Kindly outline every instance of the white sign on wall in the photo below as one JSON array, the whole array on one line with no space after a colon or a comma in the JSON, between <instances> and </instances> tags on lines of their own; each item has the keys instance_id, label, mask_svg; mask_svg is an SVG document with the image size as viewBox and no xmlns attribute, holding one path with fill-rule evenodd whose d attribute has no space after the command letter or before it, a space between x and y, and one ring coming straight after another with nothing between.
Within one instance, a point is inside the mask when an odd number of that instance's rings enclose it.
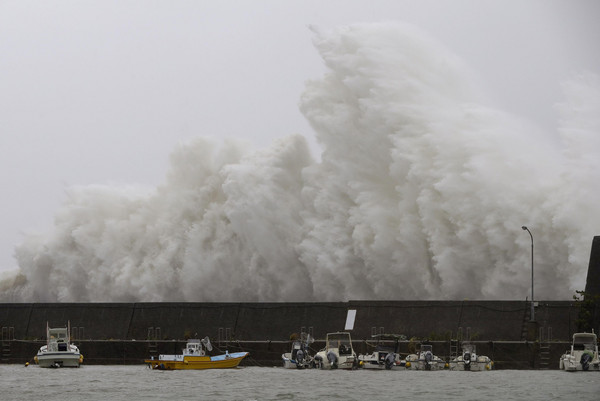
<instances>
[{"instance_id":1,"label":"white sign on wall","mask_svg":"<svg viewBox=\"0 0 600 401\"><path fill-rule=\"evenodd\" d=\"M356 314L356 310L348 310L347 313L347 317L345 326L345 330L353 330Z\"/></svg>"}]
</instances>

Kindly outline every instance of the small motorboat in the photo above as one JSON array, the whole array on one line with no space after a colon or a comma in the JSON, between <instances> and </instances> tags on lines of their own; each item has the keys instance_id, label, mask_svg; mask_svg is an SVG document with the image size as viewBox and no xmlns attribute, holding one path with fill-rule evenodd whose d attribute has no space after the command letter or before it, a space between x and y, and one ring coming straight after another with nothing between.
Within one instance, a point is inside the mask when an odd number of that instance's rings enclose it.
<instances>
[{"instance_id":1,"label":"small motorboat","mask_svg":"<svg viewBox=\"0 0 600 401\"><path fill-rule=\"evenodd\" d=\"M166 370L189 370L212 369L234 368L238 366L243 359L250 353L242 352L229 353L228 351L224 354L213 356L207 356L205 349L210 352L213 348L208 337L201 340L197 339L192 339L188 340L182 354L178 355L160 354L158 359L149 359L144 361L151 369Z\"/></svg>"},{"instance_id":2,"label":"small motorboat","mask_svg":"<svg viewBox=\"0 0 600 401\"><path fill-rule=\"evenodd\" d=\"M432 349L432 345L428 344L421 344L419 351L415 354L410 354L406 357L405 364L406 369L419 370L440 370L445 368L445 362L440 358L434 355Z\"/></svg>"},{"instance_id":3,"label":"small motorboat","mask_svg":"<svg viewBox=\"0 0 600 401\"><path fill-rule=\"evenodd\" d=\"M393 370L405 369L405 361L400 357L398 342L407 338L403 335L385 334L372 335L372 337L378 340L374 351L370 354L360 354L358 357L358 361L359 367L366 369ZM385 340L396 340L394 347L385 344Z\"/></svg>"},{"instance_id":4,"label":"small motorboat","mask_svg":"<svg viewBox=\"0 0 600 401\"><path fill-rule=\"evenodd\" d=\"M560 357L559 366L561 370L570 371L600 371L600 362L599 358L597 336L592 330L592 333L574 333L571 349L567 351Z\"/></svg>"},{"instance_id":5,"label":"small motorboat","mask_svg":"<svg viewBox=\"0 0 600 401\"><path fill-rule=\"evenodd\" d=\"M302 333L302 340L294 340L292 343L291 352L282 354L283 367L287 369L302 369L314 367L314 360L309 351L309 344L314 341L311 336L304 333Z\"/></svg>"},{"instance_id":6,"label":"small motorboat","mask_svg":"<svg viewBox=\"0 0 600 401\"><path fill-rule=\"evenodd\" d=\"M66 327L58 328L50 328L47 321L46 333L47 344L41 347L34 359L35 363L44 368L74 367L78 368L83 361L83 356L77 346L70 343L70 321Z\"/></svg>"},{"instance_id":7,"label":"small motorboat","mask_svg":"<svg viewBox=\"0 0 600 401\"><path fill-rule=\"evenodd\" d=\"M476 355L476 345L466 342L462 344L462 351L460 355L450 361L449 366L450 370L477 371L482 371L491 370L493 367L493 361L487 356Z\"/></svg>"},{"instance_id":8,"label":"small motorboat","mask_svg":"<svg viewBox=\"0 0 600 401\"><path fill-rule=\"evenodd\" d=\"M355 369L358 365L358 360L353 348L350 333L346 332L337 332L333 333L328 333L326 337L326 344L325 348L318 352L314 358L315 364L317 368L326 369Z\"/></svg>"}]
</instances>

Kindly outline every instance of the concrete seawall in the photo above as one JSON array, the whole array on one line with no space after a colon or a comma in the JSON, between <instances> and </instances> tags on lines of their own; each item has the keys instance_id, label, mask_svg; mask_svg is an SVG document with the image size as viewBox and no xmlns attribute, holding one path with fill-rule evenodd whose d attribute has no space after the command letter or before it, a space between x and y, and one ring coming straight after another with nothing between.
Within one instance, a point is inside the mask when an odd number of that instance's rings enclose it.
<instances>
[{"instance_id":1,"label":"concrete seawall","mask_svg":"<svg viewBox=\"0 0 600 401\"><path fill-rule=\"evenodd\" d=\"M579 309L573 301L539 301L536 308L536 323L529 322L529 304L524 301L351 301L326 303L62 303L0 304L0 326L2 330L2 363L22 363L32 359L45 338L46 321L53 327L64 327L70 320L72 337L86 355L86 363L139 363L151 354L166 353L180 353L186 338L208 336L219 348L232 350L243 349L251 352L251 358L246 363L272 366L280 364L281 353L288 351L290 334L308 332L317 340L312 348L319 349L327 332L343 331L348 310L356 309L356 323L351 333L358 351L364 353L370 351L369 340L373 334L384 333L404 334L409 339L433 341L435 353L447 357L450 339L469 339L478 343L478 353L496 357L498 367L531 368L557 365L558 357L569 347L571 335L576 331ZM408 353L410 341L400 343L401 352Z\"/></svg>"},{"instance_id":2,"label":"concrete seawall","mask_svg":"<svg viewBox=\"0 0 600 401\"><path fill-rule=\"evenodd\" d=\"M356 309L356 322L352 333L355 338L367 339L379 332L404 334L408 337L431 338L456 338L459 331L473 339L500 341L520 341L526 339L524 335L529 318L529 304L524 301L351 301L332 303L62 303L0 304L0 327L12 327L16 339L42 339L45 335L46 322L55 327L65 326L70 321L74 338L99 340L118 339L124 340L177 339L196 335L241 340L288 340L291 333L309 330L316 339L323 339L327 332L343 330L348 309ZM537 327L554 339L569 341L576 327L579 310L573 301L538 301L536 309Z\"/></svg>"}]
</instances>

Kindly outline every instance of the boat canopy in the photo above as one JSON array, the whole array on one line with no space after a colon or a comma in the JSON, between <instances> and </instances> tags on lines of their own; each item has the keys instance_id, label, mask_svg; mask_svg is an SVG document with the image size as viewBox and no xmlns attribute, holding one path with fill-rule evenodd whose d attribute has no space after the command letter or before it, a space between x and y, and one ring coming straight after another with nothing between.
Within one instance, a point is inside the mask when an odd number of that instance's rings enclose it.
<instances>
[{"instance_id":1,"label":"boat canopy","mask_svg":"<svg viewBox=\"0 0 600 401\"><path fill-rule=\"evenodd\" d=\"M65 340L67 339L67 334L68 336L67 329L65 328L51 328L49 329L48 330L48 339Z\"/></svg>"},{"instance_id":2,"label":"boat canopy","mask_svg":"<svg viewBox=\"0 0 600 401\"><path fill-rule=\"evenodd\" d=\"M597 338L596 334L592 333L576 333L573 337L573 347L575 350L594 349L597 342Z\"/></svg>"}]
</instances>

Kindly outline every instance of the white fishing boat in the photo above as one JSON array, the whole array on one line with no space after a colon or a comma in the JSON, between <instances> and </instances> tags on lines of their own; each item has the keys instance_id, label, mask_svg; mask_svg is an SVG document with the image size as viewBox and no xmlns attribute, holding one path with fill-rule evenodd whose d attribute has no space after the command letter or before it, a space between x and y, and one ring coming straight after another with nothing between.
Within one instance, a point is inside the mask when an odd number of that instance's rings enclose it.
<instances>
[{"instance_id":1,"label":"white fishing boat","mask_svg":"<svg viewBox=\"0 0 600 401\"><path fill-rule=\"evenodd\" d=\"M415 354L410 354L406 357L405 364L405 368L413 370L440 370L445 368L445 362L440 358L434 355L432 349L432 345L428 344L421 344L419 351Z\"/></svg>"},{"instance_id":2,"label":"white fishing boat","mask_svg":"<svg viewBox=\"0 0 600 401\"><path fill-rule=\"evenodd\" d=\"M292 343L291 352L282 354L283 367L287 369L302 369L314 367L314 361L309 351L309 343L315 342L310 335L303 333L301 340L294 340Z\"/></svg>"},{"instance_id":3,"label":"white fishing boat","mask_svg":"<svg viewBox=\"0 0 600 401\"><path fill-rule=\"evenodd\" d=\"M560 357L559 366L561 370L570 371L600 371L600 362L599 358L597 336L592 330L592 333L574 333L571 349L567 351Z\"/></svg>"},{"instance_id":4,"label":"white fishing boat","mask_svg":"<svg viewBox=\"0 0 600 401\"><path fill-rule=\"evenodd\" d=\"M358 365L358 360L353 348L350 333L346 332L337 332L333 333L328 333L326 337L326 347L317 353L314 358L316 367L323 369L355 369Z\"/></svg>"},{"instance_id":5,"label":"white fishing boat","mask_svg":"<svg viewBox=\"0 0 600 401\"><path fill-rule=\"evenodd\" d=\"M398 351L398 341L407 339L404 335L383 334L371 336L378 340L374 351L370 354L360 354L358 357L358 361L359 367L366 369L385 370L396 370L405 369L405 362L401 357ZM386 344L386 340L395 340L394 346ZM374 346L368 343L366 344L368 345Z\"/></svg>"},{"instance_id":6,"label":"white fishing boat","mask_svg":"<svg viewBox=\"0 0 600 401\"><path fill-rule=\"evenodd\" d=\"M66 328L49 328L48 322L46 330L47 344L41 347L34 359L35 363L44 368L73 367L79 367L83 360L83 356L76 345L70 343L70 321Z\"/></svg>"},{"instance_id":7,"label":"white fishing boat","mask_svg":"<svg viewBox=\"0 0 600 401\"><path fill-rule=\"evenodd\" d=\"M466 342L462 344L462 350L461 354L451 360L449 364L450 370L473 371L482 371L491 370L493 367L493 361L487 356L478 355L476 352L476 345Z\"/></svg>"},{"instance_id":8,"label":"white fishing boat","mask_svg":"<svg viewBox=\"0 0 600 401\"><path fill-rule=\"evenodd\" d=\"M157 360L153 358L144 361L150 368L160 370L192 370L215 369L236 368L240 363L249 353L247 352L241 352L229 353L228 351L224 354L213 356L207 356L205 350L212 351L212 346L208 337L201 340L197 339L191 339L187 341L186 345L181 354L160 354Z\"/></svg>"}]
</instances>

